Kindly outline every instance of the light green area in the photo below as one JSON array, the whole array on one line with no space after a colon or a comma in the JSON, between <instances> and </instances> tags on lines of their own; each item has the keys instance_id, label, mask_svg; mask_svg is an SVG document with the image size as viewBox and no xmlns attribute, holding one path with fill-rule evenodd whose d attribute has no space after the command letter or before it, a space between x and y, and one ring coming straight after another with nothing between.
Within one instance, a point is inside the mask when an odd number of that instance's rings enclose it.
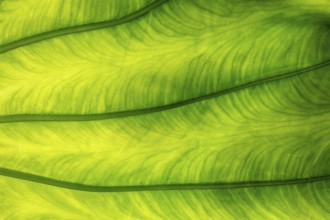
<instances>
[{"instance_id":1,"label":"light green area","mask_svg":"<svg viewBox=\"0 0 330 220\"><path fill-rule=\"evenodd\" d=\"M269 188L221 190L175 191L136 192L122 193L93 193L74 191L56 188L28 182L16 181L12 179L2 178L0 182L0 186L3 191L5 202L0 209L5 219L20 219L24 220L37 219L81 219L85 220L96 219L142 219L198 219L223 219L227 220L246 219L288 220L295 219L310 219L325 220L329 218L329 209L330 195L329 191L330 181L306 185L288 186Z\"/></svg>"},{"instance_id":2,"label":"light green area","mask_svg":"<svg viewBox=\"0 0 330 220\"><path fill-rule=\"evenodd\" d=\"M0 139L4 145L1 154L1 166L60 179L99 185L124 185L175 183L263 180L301 178L329 174L329 135L330 131L329 114L330 105L327 91L329 87L330 74L322 75L325 70L330 71L330 67L301 76L268 84L171 110L145 115L91 122L48 122L0 124ZM297 88L298 83L302 88Z\"/></svg>"},{"instance_id":3,"label":"light green area","mask_svg":"<svg viewBox=\"0 0 330 220\"><path fill-rule=\"evenodd\" d=\"M0 219L226 219L330 219L330 190L329 183L330 167L330 1L321 0L312 2L293 0L287 1L205 0L168 0L137 19L110 27L48 39L0 53L0 167L68 182L100 186L138 186L180 184L214 184L263 181L268 182L324 177L320 182L269 187L211 190L189 190L101 193L77 191L1 176L0 181ZM153 1L70 1L0 0L0 48L18 40L30 39L43 33L82 25L125 17L153 3ZM141 109L143 114L93 121L72 121L69 116L65 122L8 122L14 114L26 117L30 114L46 117L50 114L59 117L75 114L81 115L136 111ZM151 113L147 110L182 102L186 103L179 107ZM221 94L229 89L229 93L191 103L185 101L215 93ZM291 77L275 78L283 74ZM248 83L255 83L249 87L243 87Z\"/></svg>"}]
</instances>

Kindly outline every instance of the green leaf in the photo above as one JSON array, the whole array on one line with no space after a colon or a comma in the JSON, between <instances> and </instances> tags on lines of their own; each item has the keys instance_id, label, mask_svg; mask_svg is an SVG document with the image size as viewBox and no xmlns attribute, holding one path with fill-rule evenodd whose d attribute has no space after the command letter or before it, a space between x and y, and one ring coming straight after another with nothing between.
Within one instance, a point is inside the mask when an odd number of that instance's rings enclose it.
<instances>
[{"instance_id":1,"label":"green leaf","mask_svg":"<svg viewBox=\"0 0 330 220\"><path fill-rule=\"evenodd\" d=\"M8 219L330 219L330 96L330 25L330 2L326 0L309 2L302 0L275 1L241 0L230 1L220 0L153 0L134 1L112 0L74 1L0 0L0 135L0 218Z\"/></svg>"}]
</instances>

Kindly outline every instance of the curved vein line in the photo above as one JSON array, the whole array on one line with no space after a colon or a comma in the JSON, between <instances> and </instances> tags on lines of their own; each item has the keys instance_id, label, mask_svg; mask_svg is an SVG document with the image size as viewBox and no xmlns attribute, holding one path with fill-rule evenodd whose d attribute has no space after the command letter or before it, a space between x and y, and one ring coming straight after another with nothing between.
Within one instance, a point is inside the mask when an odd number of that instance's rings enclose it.
<instances>
[{"instance_id":1,"label":"curved vein line","mask_svg":"<svg viewBox=\"0 0 330 220\"><path fill-rule=\"evenodd\" d=\"M89 31L110 27L129 22L138 18L146 14L155 8L169 0L156 0L148 5L130 14L120 18L113 20L99 22L80 25L77 26L67 27L56 30L45 32L31 36L20 39L0 46L0 54L25 46L53 38L66 35L79 33Z\"/></svg>"},{"instance_id":2,"label":"curved vein line","mask_svg":"<svg viewBox=\"0 0 330 220\"><path fill-rule=\"evenodd\" d=\"M284 180L262 181L236 182L232 182L226 183L227 182L209 183L190 183L174 184L152 185L142 185L120 186L110 186L88 185L79 183L63 181L33 174L18 171L4 168L0 168L0 175L21 180L33 182L41 184L48 185L68 189L81 191L96 192L121 192L144 191L149 191L172 190L195 190L218 189L231 189L238 188L261 187L269 187L282 186L304 184L310 183L330 180L330 175L306 178L292 179Z\"/></svg>"},{"instance_id":3,"label":"curved vein line","mask_svg":"<svg viewBox=\"0 0 330 220\"><path fill-rule=\"evenodd\" d=\"M112 112L89 114L22 114L4 115L0 116L0 123L30 122L47 121L61 122L80 121L90 121L103 120L115 118L128 117L154 113L174 109L206 100L229 94L234 92L264 84L300 75L318 69L325 67L330 65L330 59L321 63L311 66L287 73L282 74L258 80L223 90L213 93L170 104L166 105L159 106L141 109L130 110L124 111Z\"/></svg>"}]
</instances>

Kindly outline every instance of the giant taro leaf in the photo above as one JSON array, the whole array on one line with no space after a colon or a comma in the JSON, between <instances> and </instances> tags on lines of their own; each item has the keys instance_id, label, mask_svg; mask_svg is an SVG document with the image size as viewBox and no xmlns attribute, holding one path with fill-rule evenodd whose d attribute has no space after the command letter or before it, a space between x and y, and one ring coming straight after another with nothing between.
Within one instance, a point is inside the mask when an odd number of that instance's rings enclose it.
<instances>
[{"instance_id":1,"label":"giant taro leaf","mask_svg":"<svg viewBox=\"0 0 330 220\"><path fill-rule=\"evenodd\" d=\"M133 0L76 0L0 0L0 219L330 219L330 90L330 0L231 0Z\"/></svg>"}]
</instances>

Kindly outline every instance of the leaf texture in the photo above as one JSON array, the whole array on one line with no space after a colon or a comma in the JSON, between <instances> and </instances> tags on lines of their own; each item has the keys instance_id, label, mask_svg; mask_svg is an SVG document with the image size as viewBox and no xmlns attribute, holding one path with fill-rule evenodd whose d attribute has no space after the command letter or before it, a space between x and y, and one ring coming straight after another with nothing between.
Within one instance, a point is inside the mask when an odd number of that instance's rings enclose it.
<instances>
[{"instance_id":1,"label":"leaf texture","mask_svg":"<svg viewBox=\"0 0 330 220\"><path fill-rule=\"evenodd\" d=\"M0 176L0 217L6 219L324 219L330 218L330 140L330 24L330 2L326 0L309 2L301 0L279 1L214 0L122 1L117 0L73 1L0 0L0 86Z\"/></svg>"}]
</instances>

